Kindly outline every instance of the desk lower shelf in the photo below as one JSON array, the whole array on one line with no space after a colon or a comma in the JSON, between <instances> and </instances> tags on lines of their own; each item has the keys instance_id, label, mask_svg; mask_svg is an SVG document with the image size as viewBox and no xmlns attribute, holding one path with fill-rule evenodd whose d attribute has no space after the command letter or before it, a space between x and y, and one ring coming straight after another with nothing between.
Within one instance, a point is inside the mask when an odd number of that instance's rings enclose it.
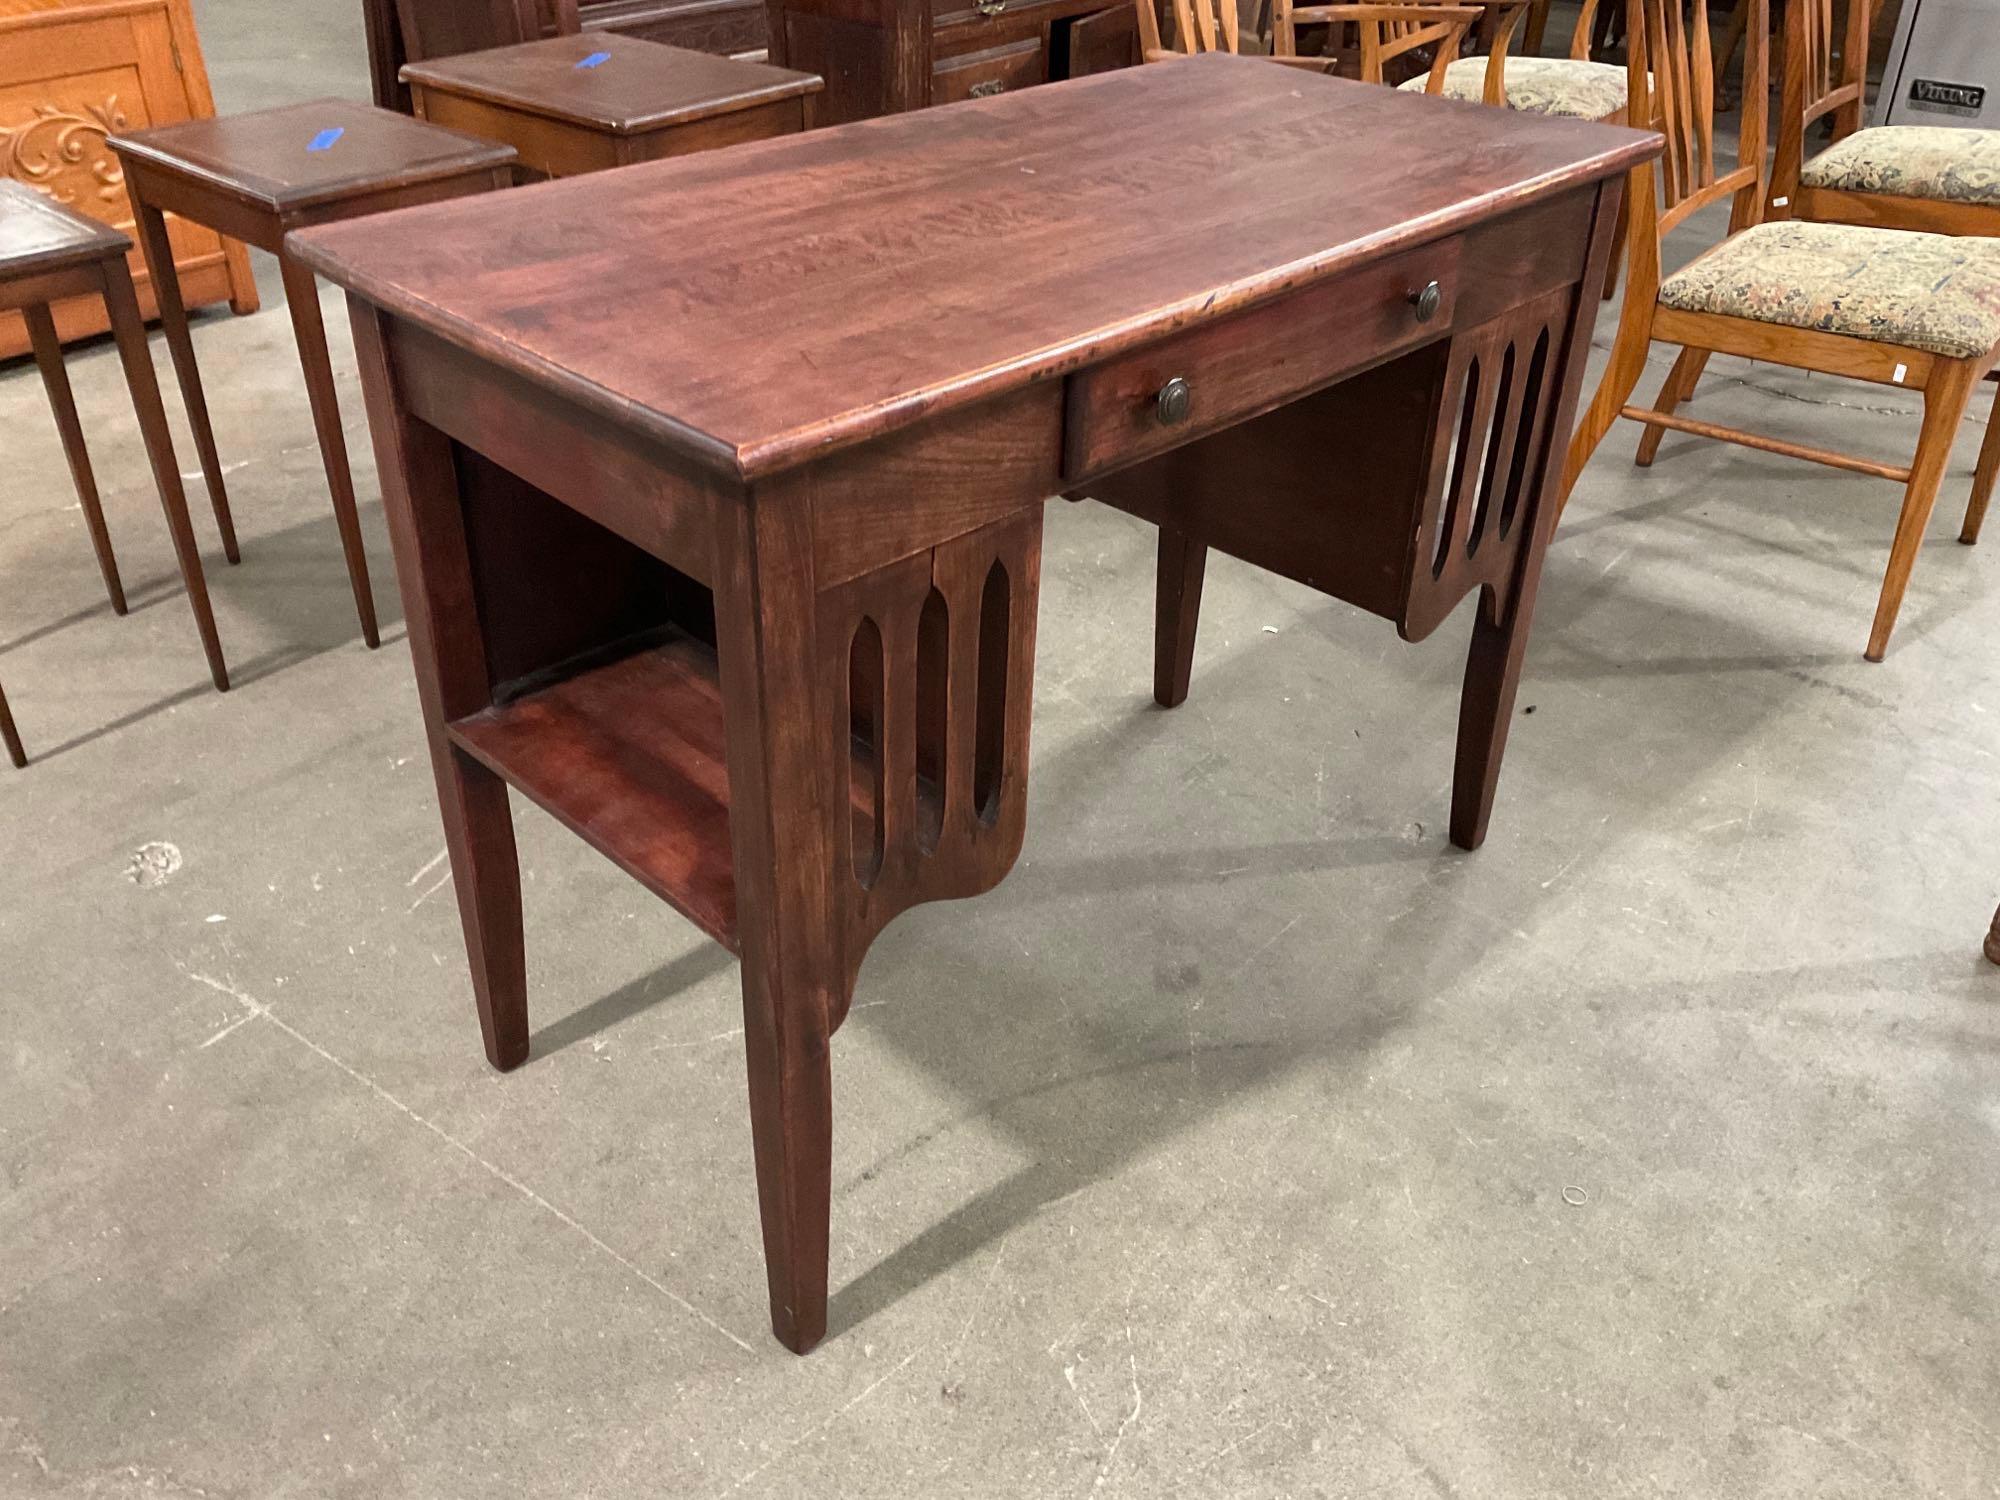
<instances>
[{"instance_id":1,"label":"desk lower shelf","mask_svg":"<svg viewBox=\"0 0 2000 1500\"><path fill-rule=\"evenodd\" d=\"M510 702L449 723L452 742L537 803L732 952L739 951L724 724L715 652L700 640L675 631L609 663L595 664Z\"/></svg>"}]
</instances>

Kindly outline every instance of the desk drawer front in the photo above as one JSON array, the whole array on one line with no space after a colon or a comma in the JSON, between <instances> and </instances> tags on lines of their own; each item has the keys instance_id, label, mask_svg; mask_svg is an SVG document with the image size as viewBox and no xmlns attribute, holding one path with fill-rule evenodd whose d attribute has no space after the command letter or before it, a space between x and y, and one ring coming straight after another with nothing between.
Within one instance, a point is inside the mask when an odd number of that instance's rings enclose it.
<instances>
[{"instance_id":1,"label":"desk drawer front","mask_svg":"<svg viewBox=\"0 0 2000 1500\"><path fill-rule=\"evenodd\" d=\"M938 60L933 72L932 103L945 104L970 98L985 97L1042 83L1047 80L1047 59L1042 39L1037 36L982 51L955 55Z\"/></svg>"},{"instance_id":2,"label":"desk drawer front","mask_svg":"<svg viewBox=\"0 0 2000 1500\"><path fill-rule=\"evenodd\" d=\"M1072 377L1067 394L1065 478L1073 482L1173 448L1201 435L1253 416L1397 353L1448 335L1453 325L1462 246L1455 239L1398 255L1314 288L1182 333ZM1436 283L1434 300L1424 289Z\"/></svg>"}]
</instances>

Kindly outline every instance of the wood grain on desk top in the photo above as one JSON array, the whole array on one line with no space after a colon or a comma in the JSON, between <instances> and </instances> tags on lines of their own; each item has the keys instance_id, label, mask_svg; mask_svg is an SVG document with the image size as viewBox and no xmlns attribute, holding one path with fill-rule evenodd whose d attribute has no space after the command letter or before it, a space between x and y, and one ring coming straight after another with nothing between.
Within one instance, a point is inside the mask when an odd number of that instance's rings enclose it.
<instances>
[{"instance_id":1,"label":"wood grain on desk top","mask_svg":"<svg viewBox=\"0 0 2000 1500\"><path fill-rule=\"evenodd\" d=\"M0 179L0 275L19 275L50 270L125 254L132 243L121 233L107 225L64 208L25 183Z\"/></svg>"},{"instance_id":2,"label":"wood grain on desk top","mask_svg":"<svg viewBox=\"0 0 2000 1500\"><path fill-rule=\"evenodd\" d=\"M502 166L514 160L514 148L368 105L328 98L236 115L197 119L112 136L110 144L120 154L200 181L269 211L279 212L393 186L411 184Z\"/></svg>"},{"instance_id":3,"label":"wood grain on desk top","mask_svg":"<svg viewBox=\"0 0 2000 1500\"><path fill-rule=\"evenodd\" d=\"M452 94L498 103L525 112L584 125L611 134L629 134L676 126L821 90L818 75L679 48L619 34L583 32L404 65L400 76L405 82Z\"/></svg>"},{"instance_id":4,"label":"wood grain on desk top","mask_svg":"<svg viewBox=\"0 0 2000 1500\"><path fill-rule=\"evenodd\" d=\"M301 259L371 302L596 409L729 477L752 478L1098 357L1626 168L1659 151L1659 137L1312 76L1259 60L1216 55L1119 71L1021 92L316 229L290 240Z\"/></svg>"}]
</instances>

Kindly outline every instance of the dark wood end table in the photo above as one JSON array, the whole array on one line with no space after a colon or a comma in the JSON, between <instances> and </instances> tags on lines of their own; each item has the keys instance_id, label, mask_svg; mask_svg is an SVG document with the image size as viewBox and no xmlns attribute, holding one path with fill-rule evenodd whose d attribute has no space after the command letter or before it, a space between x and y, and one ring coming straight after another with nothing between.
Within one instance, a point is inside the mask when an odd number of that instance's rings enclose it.
<instances>
[{"instance_id":1,"label":"dark wood end table","mask_svg":"<svg viewBox=\"0 0 2000 1500\"><path fill-rule=\"evenodd\" d=\"M586 32L404 65L401 71L419 117L514 145L523 168L553 178L799 132L812 126L814 99L823 85L818 75L678 48L617 34Z\"/></svg>"},{"instance_id":2,"label":"dark wood end table","mask_svg":"<svg viewBox=\"0 0 2000 1500\"><path fill-rule=\"evenodd\" d=\"M1624 172L1660 150L1654 136L1431 99L1217 54L845 127L301 234L295 253L348 290L486 1054L511 1069L528 1051L520 882L506 788L516 786L741 958L751 1113L773 1330L801 1352L826 1331L832 1040L873 937L912 904L982 893L1011 868L1024 838L1043 501L1082 489L1161 522L1162 652L1177 673L1191 639L1196 548L1221 547L1376 610L1416 637L1471 591L1482 595L1462 704L1453 837L1476 844L1490 808ZM1134 153L1177 142L1159 171Z\"/></svg>"},{"instance_id":3,"label":"dark wood end table","mask_svg":"<svg viewBox=\"0 0 2000 1500\"><path fill-rule=\"evenodd\" d=\"M361 627L368 646L379 645L379 633L319 302L313 274L285 252L284 236L296 228L510 186L513 150L370 106L329 99L213 119L194 120L110 137L109 144L121 159L142 245L200 460L231 563L240 557L163 215L169 211L278 256L318 439Z\"/></svg>"},{"instance_id":4,"label":"dark wood end table","mask_svg":"<svg viewBox=\"0 0 2000 1500\"><path fill-rule=\"evenodd\" d=\"M113 611L126 614L126 602L50 305L67 296L99 295L105 304L181 571L215 686L225 691L229 684L138 303L126 259L132 244L122 233L62 207L24 183L0 180L0 310L22 311ZM0 694L0 737L14 766L26 765L26 753L4 698Z\"/></svg>"}]
</instances>

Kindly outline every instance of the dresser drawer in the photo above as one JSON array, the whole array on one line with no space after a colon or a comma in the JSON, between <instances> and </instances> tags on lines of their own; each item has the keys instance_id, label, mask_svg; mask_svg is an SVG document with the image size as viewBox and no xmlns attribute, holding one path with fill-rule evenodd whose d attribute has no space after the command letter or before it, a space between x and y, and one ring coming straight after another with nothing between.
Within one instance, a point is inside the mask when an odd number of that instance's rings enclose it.
<instances>
[{"instance_id":1,"label":"dresser drawer","mask_svg":"<svg viewBox=\"0 0 2000 1500\"><path fill-rule=\"evenodd\" d=\"M932 80L932 104L944 104L1011 91L1047 81L1047 58L1042 38L1035 36L992 48L940 58L934 66Z\"/></svg>"},{"instance_id":2,"label":"dresser drawer","mask_svg":"<svg viewBox=\"0 0 2000 1500\"><path fill-rule=\"evenodd\" d=\"M1247 311L1195 327L1071 376L1066 395L1065 479L1072 482L1123 466L1260 413L1398 353L1447 335L1453 326L1462 244L1454 239L1419 248ZM1439 289L1428 319L1418 305L1432 282Z\"/></svg>"}]
</instances>

